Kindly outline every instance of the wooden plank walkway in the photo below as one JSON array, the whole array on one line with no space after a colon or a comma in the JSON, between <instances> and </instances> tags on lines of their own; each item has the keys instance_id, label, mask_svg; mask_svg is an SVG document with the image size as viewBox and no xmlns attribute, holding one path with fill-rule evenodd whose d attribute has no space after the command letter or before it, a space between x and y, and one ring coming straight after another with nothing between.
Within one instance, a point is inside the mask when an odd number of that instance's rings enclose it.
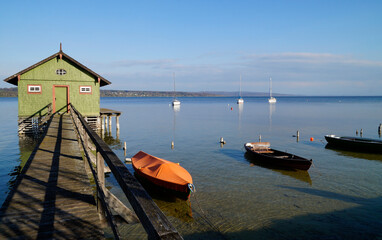
<instances>
[{"instance_id":1,"label":"wooden plank walkway","mask_svg":"<svg viewBox=\"0 0 382 240\"><path fill-rule=\"evenodd\" d=\"M91 186L88 179L71 118L67 113L63 115L54 115L44 138L34 151L16 181L14 190L10 192L0 210L0 239L103 239L104 237Z\"/></svg>"}]
</instances>

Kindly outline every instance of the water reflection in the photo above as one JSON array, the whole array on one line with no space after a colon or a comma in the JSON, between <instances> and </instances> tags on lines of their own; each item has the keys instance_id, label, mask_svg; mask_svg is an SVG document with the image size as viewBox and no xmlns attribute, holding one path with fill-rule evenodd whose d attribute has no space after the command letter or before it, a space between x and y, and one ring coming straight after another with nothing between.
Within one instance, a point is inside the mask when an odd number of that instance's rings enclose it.
<instances>
[{"instance_id":1,"label":"water reflection","mask_svg":"<svg viewBox=\"0 0 382 240\"><path fill-rule=\"evenodd\" d=\"M175 141L176 125L176 117L178 113L179 111L180 113L180 105L174 105L173 107L172 105L173 113L173 141L171 143L171 149L174 149Z\"/></svg>"},{"instance_id":2,"label":"water reflection","mask_svg":"<svg viewBox=\"0 0 382 240\"><path fill-rule=\"evenodd\" d=\"M239 117L238 122L239 125L238 126L239 131L241 128L242 116L244 105L245 104L238 104L238 119Z\"/></svg>"},{"instance_id":3,"label":"water reflection","mask_svg":"<svg viewBox=\"0 0 382 240\"><path fill-rule=\"evenodd\" d=\"M14 185L17 177L21 172L38 142L39 140L40 139L33 135L20 135L19 138L20 161L19 165L14 167L12 171L8 173L9 177L10 175L11 177L7 184L9 191Z\"/></svg>"},{"instance_id":4,"label":"water reflection","mask_svg":"<svg viewBox=\"0 0 382 240\"><path fill-rule=\"evenodd\" d=\"M104 135L103 136L103 140L108 144L110 148L115 149L119 149L123 148L123 144L122 143L118 137L118 135L117 134L117 138L114 138L111 133L110 131L106 130Z\"/></svg>"},{"instance_id":5,"label":"water reflection","mask_svg":"<svg viewBox=\"0 0 382 240\"><path fill-rule=\"evenodd\" d=\"M186 199L181 198L175 193L159 187L144 179L135 173L134 175L139 181L154 201L166 215L175 217L183 222L190 222L194 221L192 212L190 199Z\"/></svg>"},{"instance_id":6,"label":"water reflection","mask_svg":"<svg viewBox=\"0 0 382 240\"><path fill-rule=\"evenodd\" d=\"M264 161L260 161L252 156L246 152L244 156L245 156L245 159L249 162L251 166L258 166L269 169L271 170L293 178L303 182L310 183L308 184L312 185L312 181L311 179L308 171L306 171L295 169L287 169L279 167L271 166L267 164L264 163Z\"/></svg>"},{"instance_id":7,"label":"water reflection","mask_svg":"<svg viewBox=\"0 0 382 240\"><path fill-rule=\"evenodd\" d=\"M272 127L272 115L275 111L276 109L276 105L272 103L269 103L269 128L271 131Z\"/></svg>"},{"instance_id":8,"label":"water reflection","mask_svg":"<svg viewBox=\"0 0 382 240\"><path fill-rule=\"evenodd\" d=\"M382 154L377 154L362 152L355 152L343 149L341 149L337 147L335 147L329 144L328 144L324 147L327 149L331 150L335 152L339 155L341 156L357 158L361 159L374 160L382 161Z\"/></svg>"}]
</instances>

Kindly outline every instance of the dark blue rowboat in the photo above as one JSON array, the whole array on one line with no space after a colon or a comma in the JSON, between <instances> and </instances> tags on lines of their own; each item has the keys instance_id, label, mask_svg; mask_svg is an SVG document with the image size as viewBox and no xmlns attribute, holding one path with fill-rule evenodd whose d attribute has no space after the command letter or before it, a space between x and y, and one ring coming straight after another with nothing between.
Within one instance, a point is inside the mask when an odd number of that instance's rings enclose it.
<instances>
[{"instance_id":1,"label":"dark blue rowboat","mask_svg":"<svg viewBox=\"0 0 382 240\"><path fill-rule=\"evenodd\" d=\"M254 143L246 143L244 146L246 150L253 158L261 163L261 164L280 168L293 169L308 170L312 164L312 160L307 159L293 154L277 150L270 148L270 142L256 142L258 143L252 142Z\"/></svg>"},{"instance_id":2,"label":"dark blue rowboat","mask_svg":"<svg viewBox=\"0 0 382 240\"><path fill-rule=\"evenodd\" d=\"M352 137L348 137L346 136L340 137L333 135L326 135L325 138L328 143L328 145L332 147L336 147L346 149L353 151L357 151L378 153L382 153L382 142L381 140L366 138Z\"/></svg>"}]
</instances>

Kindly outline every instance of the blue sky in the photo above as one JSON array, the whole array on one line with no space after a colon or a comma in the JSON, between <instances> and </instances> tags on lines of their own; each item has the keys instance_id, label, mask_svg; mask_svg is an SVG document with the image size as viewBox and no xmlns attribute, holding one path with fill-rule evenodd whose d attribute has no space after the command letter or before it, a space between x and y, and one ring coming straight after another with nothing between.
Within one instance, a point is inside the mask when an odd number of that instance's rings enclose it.
<instances>
[{"instance_id":1,"label":"blue sky","mask_svg":"<svg viewBox=\"0 0 382 240\"><path fill-rule=\"evenodd\" d=\"M278 93L320 95L382 95L382 1L305 1L245 1L241 0L233 1L178 1L172 0L138 1L5 1L0 10L0 78L3 79L59 51L59 42L63 43L63 51L112 82L106 89L143 90L172 90L172 73L176 75L177 91L239 91L239 75L242 74L242 91L267 92L269 76L273 81L273 91ZM1 80L0 87L12 87Z\"/></svg>"}]
</instances>

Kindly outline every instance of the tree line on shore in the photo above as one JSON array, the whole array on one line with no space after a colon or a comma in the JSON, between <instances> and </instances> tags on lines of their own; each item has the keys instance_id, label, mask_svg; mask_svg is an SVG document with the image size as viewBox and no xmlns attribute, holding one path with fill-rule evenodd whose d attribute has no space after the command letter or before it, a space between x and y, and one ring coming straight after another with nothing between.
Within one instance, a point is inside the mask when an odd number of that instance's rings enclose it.
<instances>
[{"instance_id":1,"label":"tree line on shore","mask_svg":"<svg viewBox=\"0 0 382 240\"><path fill-rule=\"evenodd\" d=\"M145 91L123 90L100 90L101 97L174 97L174 91ZM176 97L234 97L240 94L237 92L228 92L218 91L212 92L214 91L206 92L176 92ZM12 88L0 88L0 97L17 97L18 94L17 87ZM268 93L256 92L242 92L242 96L252 97L252 96L256 97L261 97L268 96ZM275 96L287 96L284 94L272 94Z\"/></svg>"}]
</instances>

